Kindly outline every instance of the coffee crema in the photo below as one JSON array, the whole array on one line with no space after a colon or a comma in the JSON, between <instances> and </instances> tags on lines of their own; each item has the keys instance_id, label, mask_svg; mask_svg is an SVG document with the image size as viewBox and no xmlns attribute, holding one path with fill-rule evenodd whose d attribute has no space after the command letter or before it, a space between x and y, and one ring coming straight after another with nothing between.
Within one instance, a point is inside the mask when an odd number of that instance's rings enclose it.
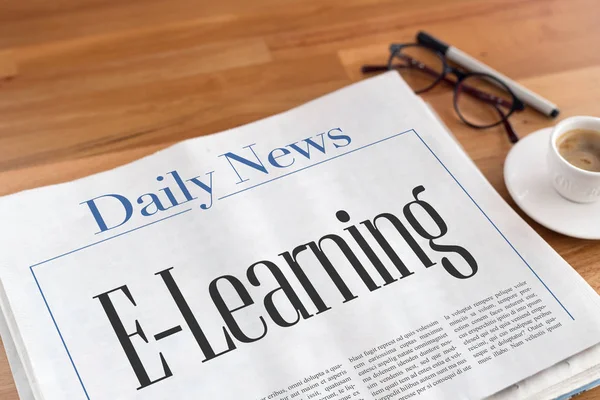
<instances>
[{"instance_id":1,"label":"coffee crema","mask_svg":"<svg viewBox=\"0 0 600 400\"><path fill-rule=\"evenodd\" d=\"M557 141L557 146L559 154L569 163L581 169L594 172L600 172L600 131L585 129L573 129L562 134Z\"/></svg>"}]
</instances>

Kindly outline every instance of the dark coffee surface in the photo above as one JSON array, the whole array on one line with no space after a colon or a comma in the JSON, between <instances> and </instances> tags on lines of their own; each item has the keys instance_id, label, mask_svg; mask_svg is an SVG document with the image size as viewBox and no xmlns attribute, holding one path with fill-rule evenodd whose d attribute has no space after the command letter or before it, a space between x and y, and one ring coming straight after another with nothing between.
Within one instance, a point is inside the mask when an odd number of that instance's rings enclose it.
<instances>
[{"instance_id":1,"label":"dark coffee surface","mask_svg":"<svg viewBox=\"0 0 600 400\"><path fill-rule=\"evenodd\" d=\"M558 138L557 145L559 153L566 161L575 166L582 169L595 172L600 172L600 131L584 129L575 129L565 133Z\"/></svg>"}]
</instances>

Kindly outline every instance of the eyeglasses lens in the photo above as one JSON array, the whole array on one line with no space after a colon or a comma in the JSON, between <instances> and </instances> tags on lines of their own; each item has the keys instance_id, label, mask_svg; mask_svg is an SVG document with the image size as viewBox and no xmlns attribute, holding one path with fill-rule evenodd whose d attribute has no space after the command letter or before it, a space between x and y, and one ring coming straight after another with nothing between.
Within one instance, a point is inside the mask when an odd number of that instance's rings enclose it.
<instances>
[{"instance_id":1,"label":"eyeglasses lens","mask_svg":"<svg viewBox=\"0 0 600 400\"><path fill-rule=\"evenodd\" d=\"M495 125L501 122L506 117L513 107L513 97L503 83L489 76L472 75L466 78L459 83L456 88L455 102L456 110L460 117L466 122L474 126L483 128Z\"/></svg>"}]
</instances>

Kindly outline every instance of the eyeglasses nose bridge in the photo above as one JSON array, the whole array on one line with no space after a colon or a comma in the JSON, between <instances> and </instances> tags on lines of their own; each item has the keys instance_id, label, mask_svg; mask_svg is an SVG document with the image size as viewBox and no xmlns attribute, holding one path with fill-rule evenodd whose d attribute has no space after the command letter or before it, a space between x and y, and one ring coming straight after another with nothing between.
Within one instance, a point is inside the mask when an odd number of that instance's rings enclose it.
<instances>
[{"instance_id":1,"label":"eyeglasses nose bridge","mask_svg":"<svg viewBox=\"0 0 600 400\"><path fill-rule=\"evenodd\" d=\"M459 82L468 76L468 74L456 68L449 66L446 67L447 72L449 72L453 74L456 77L457 81L458 82Z\"/></svg>"}]
</instances>

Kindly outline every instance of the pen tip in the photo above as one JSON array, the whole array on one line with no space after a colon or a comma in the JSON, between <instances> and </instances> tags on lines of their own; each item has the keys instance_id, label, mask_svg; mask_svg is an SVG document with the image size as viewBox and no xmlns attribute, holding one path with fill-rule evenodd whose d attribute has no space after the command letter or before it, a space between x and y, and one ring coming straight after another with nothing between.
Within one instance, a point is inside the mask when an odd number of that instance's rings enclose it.
<instances>
[{"instance_id":1,"label":"pen tip","mask_svg":"<svg viewBox=\"0 0 600 400\"><path fill-rule=\"evenodd\" d=\"M550 114L551 117L554 118L558 116L559 114L559 109L553 109L551 113Z\"/></svg>"}]
</instances>

